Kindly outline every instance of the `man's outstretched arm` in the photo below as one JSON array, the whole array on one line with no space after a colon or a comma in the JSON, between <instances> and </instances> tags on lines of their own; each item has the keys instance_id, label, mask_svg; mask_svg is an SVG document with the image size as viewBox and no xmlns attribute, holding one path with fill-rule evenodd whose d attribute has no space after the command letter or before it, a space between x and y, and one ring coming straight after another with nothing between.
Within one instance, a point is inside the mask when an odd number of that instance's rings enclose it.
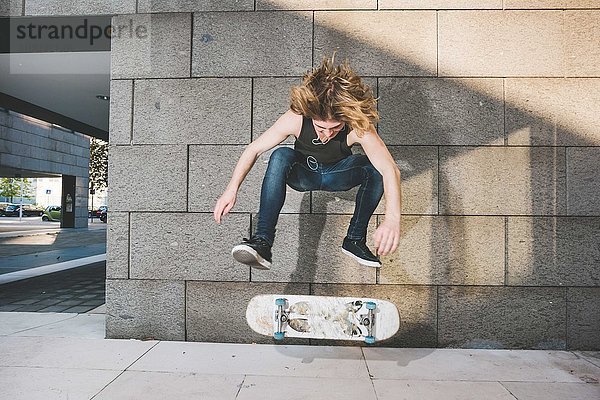
<instances>
[{"instance_id":1,"label":"man's outstretched arm","mask_svg":"<svg viewBox=\"0 0 600 400\"><path fill-rule=\"evenodd\" d=\"M396 250L398 246L400 238L401 198L401 174L393 158L389 152L386 146L374 129L366 133L358 140L372 164L379 171L383 178L385 198L385 217L383 222L379 226L374 234L374 239L376 250L379 255L386 255Z\"/></svg>"}]
</instances>

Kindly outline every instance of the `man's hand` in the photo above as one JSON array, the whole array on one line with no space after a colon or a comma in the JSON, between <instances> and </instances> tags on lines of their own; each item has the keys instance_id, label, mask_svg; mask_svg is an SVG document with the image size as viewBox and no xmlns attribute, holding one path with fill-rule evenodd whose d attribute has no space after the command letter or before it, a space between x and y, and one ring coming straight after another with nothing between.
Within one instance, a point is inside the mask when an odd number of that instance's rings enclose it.
<instances>
[{"instance_id":1,"label":"man's hand","mask_svg":"<svg viewBox=\"0 0 600 400\"><path fill-rule=\"evenodd\" d=\"M215 221L219 224L221 223L221 218L225 215L232 209L236 202L237 194L233 191L225 191L222 195L217 201L213 212Z\"/></svg>"},{"instance_id":2,"label":"man's hand","mask_svg":"<svg viewBox=\"0 0 600 400\"><path fill-rule=\"evenodd\" d=\"M376 251L378 255L387 255L395 251L398 247L400 236L400 223L391 221L386 219L376 230L373 236Z\"/></svg>"}]
</instances>

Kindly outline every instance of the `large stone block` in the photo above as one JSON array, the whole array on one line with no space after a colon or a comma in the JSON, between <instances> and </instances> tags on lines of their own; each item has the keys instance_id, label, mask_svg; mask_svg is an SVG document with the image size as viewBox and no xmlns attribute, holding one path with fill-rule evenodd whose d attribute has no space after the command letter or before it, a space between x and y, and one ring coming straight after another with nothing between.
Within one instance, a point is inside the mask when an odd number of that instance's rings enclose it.
<instances>
[{"instance_id":1,"label":"large stone block","mask_svg":"<svg viewBox=\"0 0 600 400\"><path fill-rule=\"evenodd\" d=\"M557 218L545 217L526 218L522 217L508 217L508 285L537 286L600 286L600 271L598 267L600 260L600 217L561 217Z\"/></svg>"},{"instance_id":2,"label":"large stone block","mask_svg":"<svg viewBox=\"0 0 600 400\"><path fill-rule=\"evenodd\" d=\"M244 146L190 146L189 211L212 212L217 200L225 190L233 172L236 164L244 149ZM254 166L245 179L238 192L234 212L258 212L260 204L261 186L273 149L262 154L257 160ZM298 192L288 186L286 186L286 199L282 209L282 213L310 212L309 193Z\"/></svg>"},{"instance_id":3,"label":"large stone block","mask_svg":"<svg viewBox=\"0 0 600 400\"><path fill-rule=\"evenodd\" d=\"M544 146L600 146L600 134L597 128L600 124L600 114L597 109L600 102L600 79L538 79L513 78L505 80L506 102L506 132L509 145Z\"/></svg>"},{"instance_id":4,"label":"large stone block","mask_svg":"<svg viewBox=\"0 0 600 400\"><path fill-rule=\"evenodd\" d=\"M218 226L210 214L186 213L133 213L131 219L131 257L130 276L134 279L210 280L223 281L249 281L249 267L237 263L231 256L231 248L245 236L250 225L249 215L230 215Z\"/></svg>"},{"instance_id":5,"label":"large stone block","mask_svg":"<svg viewBox=\"0 0 600 400\"><path fill-rule=\"evenodd\" d=\"M252 271L251 281L274 282L354 283L376 284L376 272L374 268L366 267L361 265L341 252L341 245L349 224L350 216L337 215L293 214L285 214L280 216L273 250L273 264L270 271ZM375 229L375 218L371 218L368 232L373 233ZM256 225L256 217L253 217L253 230ZM370 238L367 243L372 247L372 242Z\"/></svg>"},{"instance_id":6,"label":"large stone block","mask_svg":"<svg viewBox=\"0 0 600 400\"><path fill-rule=\"evenodd\" d=\"M65 15L94 15L117 14L132 14L136 12L136 0L43 0L27 0L25 3L25 15L50 15L54 16Z\"/></svg>"},{"instance_id":7,"label":"large stone block","mask_svg":"<svg viewBox=\"0 0 600 400\"><path fill-rule=\"evenodd\" d=\"M334 11L315 12L314 55L314 63L318 64L323 56L331 56L334 50L338 50L337 59L341 60L348 58L354 70L359 74L365 76L436 76L437 51L436 30L436 11L413 11L409 12L393 11L356 12Z\"/></svg>"},{"instance_id":8,"label":"large stone block","mask_svg":"<svg viewBox=\"0 0 600 400\"><path fill-rule=\"evenodd\" d=\"M133 80L111 80L110 87L110 105L109 128L110 133L109 137L109 141L111 145L124 144L130 144L132 140L133 96Z\"/></svg>"},{"instance_id":9,"label":"large stone block","mask_svg":"<svg viewBox=\"0 0 600 400\"><path fill-rule=\"evenodd\" d=\"M390 255L382 257L383 265L378 282L386 284L464 285L500 285L504 284L505 266L505 234L504 217L429 217L403 216L401 223L401 237L398 250Z\"/></svg>"},{"instance_id":10,"label":"large stone block","mask_svg":"<svg viewBox=\"0 0 600 400\"><path fill-rule=\"evenodd\" d=\"M7 167L19 169L22 168L23 161L21 157L16 156L9 153L0 153L0 160L1 164L3 167ZM44 170L48 172L49 170Z\"/></svg>"},{"instance_id":11,"label":"large stone block","mask_svg":"<svg viewBox=\"0 0 600 400\"><path fill-rule=\"evenodd\" d=\"M600 350L600 312L600 287L593 288L569 288L567 293L568 333L568 348L574 350Z\"/></svg>"},{"instance_id":12,"label":"large stone block","mask_svg":"<svg viewBox=\"0 0 600 400\"><path fill-rule=\"evenodd\" d=\"M106 334L107 338L141 339L152 338L158 340L185 340L185 282L181 281L112 280L108 279L106 283Z\"/></svg>"},{"instance_id":13,"label":"large stone block","mask_svg":"<svg viewBox=\"0 0 600 400\"><path fill-rule=\"evenodd\" d=\"M274 284L240 283L208 282L187 282L186 294L187 341L255 343L273 343L273 339L254 332L248 325L246 319L246 308L250 300L255 296L263 294L309 294L309 285L303 284L278 283ZM306 340L293 340L289 343L308 344Z\"/></svg>"},{"instance_id":14,"label":"large stone block","mask_svg":"<svg viewBox=\"0 0 600 400\"><path fill-rule=\"evenodd\" d=\"M57 127L53 126L50 131L49 134L49 139L54 140L58 142L57 145L61 142L66 142L67 144L72 134L72 132L64 130L64 128ZM33 130L29 130L30 132L35 133L35 130L31 129Z\"/></svg>"},{"instance_id":15,"label":"large stone block","mask_svg":"<svg viewBox=\"0 0 600 400\"><path fill-rule=\"evenodd\" d=\"M109 169L111 173L109 180L109 190L111 201L111 211L186 211L187 183L187 146L164 145L162 146L110 146L109 151Z\"/></svg>"},{"instance_id":16,"label":"large stone block","mask_svg":"<svg viewBox=\"0 0 600 400\"><path fill-rule=\"evenodd\" d=\"M4 126L0 126L0 138L4 140L6 143L11 142L22 143L23 141L31 143L32 140L38 136L34 134L27 132L19 131L15 129L8 126L8 124ZM42 145L44 145L50 142L44 140Z\"/></svg>"},{"instance_id":17,"label":"large stone block","mask_svg":"<svg viewBox=\"0 0 600 400\"><path fill-rule=\"evenodd\" d=\"M24 0L4 0L0 5L0 17L19 16L23 15L23 4Z\"/></svg>"},{"instance_id":18,"label":"large stone block","mask_svg":"<svg viewBox=\"0 0 600 400\"><path fill-rule=\"evenodd\" d=\"M503 83L501 79L445 79L423 78L380 78L379 83L379 109L382 119L379 125L379 132L387 144L402 145L502 145L504 141L503 128L504 124Z\"/></svg>"},{"instance_id":19,"label":"large stone block","mask_svg":"<svg viewBox=\"0 0 600 400\"><path fill-rule=\"evenodd\" d=\"M192 76L300 76L311 65L312 43L312 14L305 12L262 12L222 12L194 14L193 46L192 53Z\"/></svg>"},{"instance_id":20,"label":"large stone block","mask_svg":"<svg viewBox=\"0 0 600 400\"><path fill-rule=\"evenodd\" d=\"M256 0L256 6L257 10L319 10L342 9L346 10L351 9L377 9L377 0Z\"/></svg>"},{"instance_id":21,"label":"large stone block","mask_svg":"<svg viewBox=\"0 0 600 400\"><path fill-rule=\"evenodd\" d=\"M8 129L4 127L0 127L0 154L8 154L10 153L10 149L12 146L12 142L9 141L3 138L4 134L3 132L8 130Z\"/></svg>"},{"instance_id":22,"label":"large stone block","mask_svg":"<svg viewBox=\"0 0 600 400\"><path fill-rule=\"evenodd\" d=\"M347 285L317 284L312 286L312 295L344 297L367 297L390 301L395 304L398 309L400 317L400 329L391 339L381 342L381 346L394 347L437 347L437 291L436 287L422 286L386 285ZM363 342L336 342L335 344L350 345L355 344L363 345ZM334 344L329 342L322 344Z\"/></svg>"},{"instance_id":23,"label":"large stone block","mask_svg":"<svg viewBox=\"0 0 600 400\"><path fill-rule=\"evenodd\" d=\"M252 11L254 8L254 0L238 0L232 1L210 0L178 0L165 2L164 0L138 0L138 13L145 13L184 12L215 11Z\"/></svg>"},{"instance_id":24,"label":"large stone block","mask_svg":"<svg viewBox=\"0 0 600 400\"><path fill-rule=\"evenodd\" d=\"M113 79L132 78L167 78L190 77L191 18L190 14L176 13L178 14L154 14L120 15L113 18L112 23L114 36L111 42L111 75Z\"/></svg>"},{"instance_id":25,"label":"large stone block","mask_svg":"<svg viewBox=\"0 0 600 400\"><path fill-rule=\"evenodd\" d=\"M441 11L438 13L439 29L439 76L485 76L496 77L519 76L564 76L563 13L558 11Z\"/></svg>"},{"instance_id":26,"label":"large stone block","mask_svg":"<svg viewBox=\"0 0 600 400\"><path fill-rule=\"evenodd\" d=\"M598 77L600 74L600 49L598 45L600 41L600 13L597 10L593 11L565 11L565 34L568 39L565 43L566 49L565 59L566 63L566 76L593 76ZM600 2L596 2L595 7L600 9Z\"/></svg>"},{"instance_id":27,"label":"large stone block","mask_svg":"<svg viewBox=\"0 0 600 400\"><path fill-rule=\"evenodd\" d=\"M532 148L482 147L478 148L458 147L441 147L440 152L440 212L446 214L539 215L564 215L566 211L566 181L565 148Z\"/></svg>"},{"instance_id":28,"label":"large stone block","mask_svg":"<svg viewBox=\"0 0 600 400\"><path fill-rule=\"evenodd\" d=\"M586 148L567 148L567 209L569 215L591 215L600 216L600 147L590 147Z\"/></svg>"},{"instance_id":29,"label":"large stone block","mask_svg":"<svg viewBox=\"0 0 600 400\"><path fill-rule=\"evenodd\" d=\"M388 146L390 152L401 172L402 208L402 214L438 214L438 200L437 196L438 184L437 176L438 152L436 147L410 147ZM332 192L316 191L312 193L312 211L316 213L347 214L353 214L358 187L345 192ZM378 214L385 214L385 193L374 213ZM359 150L354 153L361 153Z\"/></svg>"},{"instance_id":30,"label":"large stone block","mask_svg":"<svg viewBox=\"0 0 600 400\"><path fill-rule=\"evenodd\" d=\"M31 133L45 137L50 137L50 135L54 130L51 124L38 120L29 118L29 120L25 115L10 111L9 110L9 115L7 127L17 130Z\"/></svg>"},{"instance_id":31,"label":"large stone block","mask_svg":"<svg viewBox=\"0 0 600 400\"><path fill-rule=\"evenodd\" d=\"M25 158L31 158L31 147L25 144L14 142L8 142L7 145L7 152L15 156ZM61 162L63 161L62 158L60 160L57 158L61 156L61 154L56 152L52 152L46 156L50 161Z\"/></svg>"},{"instance_id":32,"label":"large stone block","mask_svg":"<svg viewBox=\"0 0 600 400\"><path fill-rule=\"evenodd\" d=\"M442 9L503 9L503 0L429 0L425 1L421 0L378 0L379 9L433 9L437 10Z\"/></svg>"},{"instance_id":33,"label":"large stone block","mask_svg":"<svg viewBox=\"0 0 600 400\"><path fill-rule=\"evenodd\" d=\"M566 288L522 288L500 287L440 287L438 305L438 328L439 346L444 347L465 348L566 349Z\"/></svg>"},{"instance_id":34,"label":"large stone block","mask_svg":"<svg viewBox=\"0 0 600 400\"><path fill-rule=\"evenodd\" d=\"M250 138L251 114L251 79L212 79L189 79L143 80L135 82L135 96L133 130L133 139L136 144L236 144L248 143Z\"/></svg>"},{"instance_id":35,"label":"large stone block","mask_svg":"<svg viewBox=\"0 0 600 400\"><path fill-rule=\"evenodd\" d=\"M252 130L254 140L272 126L280 116L284 114L290 108L290 90L292 86L296 86L302 84L302 79L298 78L255 78L253 81L253 125ZM294 139L290 136L284 143L293 143Z\"/></svg>"},{"instance_id":36,"label":"large stone block","mask_svg":"<svg viewBox=\"0 0 600 400\"><path fill-rule=\"evenodd\" d=\"M600 8L600 4L595 0L504 0L504 9L542 9L546 8L551 9L586 8Z\"/></svg>"},{"instance_id":37,"label":"large stone block","mask_svg":"<svg viewBox=\"0 0 600 400\"><path fill-rule=\"evenodd\" d=\"M129 213L121 212L115 212L111 210L110 217L107 221L107 246L106 275L107 279L129 279L129 264L130 228Z\"/></svg>"}]
</instances>

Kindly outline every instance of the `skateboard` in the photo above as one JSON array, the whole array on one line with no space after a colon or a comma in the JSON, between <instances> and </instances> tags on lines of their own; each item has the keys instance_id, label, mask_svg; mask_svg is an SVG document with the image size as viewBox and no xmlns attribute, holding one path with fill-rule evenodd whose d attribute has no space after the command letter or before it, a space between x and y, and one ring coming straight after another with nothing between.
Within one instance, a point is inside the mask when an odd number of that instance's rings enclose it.
<instances>
[{"instance_id":1,"label":"skateboard","mask_svg":"<svg viewBox=\"0 0 600 400\"><path fill-rule=\"evenodd\" d=\"M277 340L282 340L287 337L318 339L349 340L363 341L369 344L386 339L394 335L399 330L399 315L396 306L388 301L370 298L348 297L336 297L305 295L288 295L266 294L253 297L247 306L246 318L250 327L258 333L272 337Z\"/></svg>"}]
</instances>

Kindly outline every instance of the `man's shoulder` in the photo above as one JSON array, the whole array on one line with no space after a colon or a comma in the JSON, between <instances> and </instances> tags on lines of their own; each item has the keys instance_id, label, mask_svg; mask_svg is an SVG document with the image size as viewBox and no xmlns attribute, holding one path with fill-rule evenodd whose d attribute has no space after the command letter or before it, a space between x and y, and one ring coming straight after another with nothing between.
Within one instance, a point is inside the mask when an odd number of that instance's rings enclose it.
<instances>
[{"instance_id":1,"label":"man's shoulder","mask_svg":"<svg viewBox=\"0 0 600 400\"><path fill-rule=\"evenodd\" d=\"M286 125L286 127L289 132L293 132L296 137L297 137L302 127L303 123L303 115L294 113L292 110L288 110L282 115L280 119L281 123Z\"/></svg>"},{"instance_id":2,"label":"man's shoulder","mask_svg":"<svg viewBox=\"0 0 600 400\"><path fill-rule=\"evenodd\" d=\"M358 143L362 145L366 141L370 141L379 137L376 129L372 124L371 127L368 131L361 132L360 135L356 129L352 129L348 134L348 143L350 146Z\"/></svg>"}]
</instances>

